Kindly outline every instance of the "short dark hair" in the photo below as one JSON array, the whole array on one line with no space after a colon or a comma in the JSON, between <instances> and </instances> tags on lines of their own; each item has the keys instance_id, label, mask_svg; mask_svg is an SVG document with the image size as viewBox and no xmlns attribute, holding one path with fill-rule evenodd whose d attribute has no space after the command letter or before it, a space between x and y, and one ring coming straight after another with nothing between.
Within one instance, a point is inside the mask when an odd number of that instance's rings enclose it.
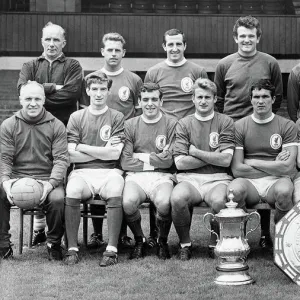
<instances>
[{"instance_id":1,"label":"short dark hair","mask_svg":"<svg viewBox=\"0 0 300 300\"><path fill-rule=\"evenodd\" d=\"M209 79L205 78L198 78L195 82L192 87L192 92L193 96L195 95L195 91L197 88L201 88L208 91L212 92L213 96L216 96L217 94L217 89L216 84Z\"/></svg>"},{"instance_id":2,"label":"short dark hair","mask_svg":"<svg viewBox=\"0 0 300 300\"><path fill-rule=\"evenodd\" d=\"M123 36L118 33L114 32L110 32L112 33L108 33L104 35L102 39L102 43L103 47L105 47L105 43L107 40L121 42L121 43L123 47L123 49L126 43L125 38L124 40Z\"/></svg>"},{"instance_id":3,"label":"short dark hair","mask_svg":"<svg viewBox=\"0 0 300 300\"><path fill-rule=\"evenodd\" d=\"M146 82L148 83L145 83L140 87L139 92L139 99L141 99L141 93L146 92L150 92L158 90L159 92L159 98L161 99L163 94L162 93L161 89L160 88L159 84L151 82Z\"/></svg>"},{"instance_id":4,"label":"short dark hair","mask_svg":"<svg viewBox=\"0 0 300 300\"><path fill-rule=\"evenodd\" d=\"M259 38L262 34L260 23L256 18L249 15L249 16L240 17L236 22L233 28L233 36L236 38L238 35L237 31L239 27L244 27L249 29L253 29L256 28L257 30L257 37Z\"/></svg>"},{"instance_id":5,"label":"short dark hair","mask_svg":"<svg viewBox=\"0 0 300 300\"><path fill-rule=\"evenodd\" d=\"M166 45L166 38L167 34L168 36L172 36L181 34L183 39L183 43L186 44L186 38L184 33L178 29L171 29L169 30L164 33L163 40L163 44Z\"/></svg>"},{"instance_id":6,"label":"short dark hair","mask_svg":"<svg viewBox=\"0 0 300 300\"><path fill-rule=\"evenodd\" d=\"M108 78L106 74L102 72L98 72L100 73L90 75L85 78L85 84L86 88L90 89L91 84L107 82L107 86L108 90L110 89L112 84L112 80Z\"/></svg>"},{"instance_id":7,"label":"short dark hair","mask_svg":"<svg viewBox=\"0 0 300 300\"><path fill-rule=\"evenodd\" d=\"M252 85L251 83L250 94L250 99L252 99L252 91L256 89L259 90L263 89L268 90L271 92L271 97L273 98L275 95L275 86L269 81L271 80L265 79L258 79L260 80L253 81Z\"/></svg>"},{"instance_id":8,"label":"short dark hair","mask_svg":"<svg viewBox=\"0 0 300 300\"><path fill-rule=\"evenodd\" d=\"M66 41L66 30L61 26L57 24L50 22L49 22L43 27L42 31L44 35L44 31L47 27L56 26L54 27L59 27L59 28L61 31L63 37Z\"/></svg>"}]
</instances>

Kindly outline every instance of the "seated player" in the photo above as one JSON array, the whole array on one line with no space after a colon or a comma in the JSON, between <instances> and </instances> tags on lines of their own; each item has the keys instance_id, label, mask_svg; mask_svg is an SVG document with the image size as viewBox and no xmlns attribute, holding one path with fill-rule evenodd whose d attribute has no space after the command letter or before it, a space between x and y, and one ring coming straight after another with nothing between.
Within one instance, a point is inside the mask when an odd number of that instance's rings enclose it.
<instances>
[{"instance_id":1,"label":"seated player","mask_svg":"<svg viewBox=\"0 0 300 300\"><path fill-rule=\"evenodd\" d=\"M157 253L159 258L164 259L170 258L167 240L171 225L170 197L173 187L174 177L170 172L170 168L173 162L170 146L174 132L176 120L163 114L161 110L162 103L161 99L162 95L158 84L150 83L145 83L140 90L140 98L139 102L142 110L142 115L126 121L125 124L125 143L121 158L121 165L123 170L127 172L123 196L123 207L128 226L133 233L135 240L135 245L130 257L132 259L137 259L145 256L145 240L141 225L141 216L138 206L148 199L153 202L156 207L157 213L156 213L158 232L158 240Z\"/></svg>"},{"instance_id":2,"label":"seated player","mask_svg":"<svg viewBox=\"0 0 300 300\"><path fill-rule=\"evenodd\" d=\"M297 151L297 134L295 124L291 121L272 113L272 105L275 100L275 88L269 80L262 79L252 84L250 91L251 103L253 107L253 114L243 118L235 123L236 147L232 164L232 171L235 178L227 188L232 189L234 194L234 201L238 202L240 207L251 206L263 201L268 203L275 208L274 222L276 223L293 207L292 196L294 188L291 179L295 173L295 167ZM267 238L272 239L269 235Z\"/></svg>"},{"instance_id":3,"label":"seated player","mask_svg":"<svg viewBox=\"0 0 300 300\"><path fill-rule=\"evenodd\" d=\"M43 193L40 201L40 205L46 213L46 220L48 227L47 238L48 260L62 260L61 239L64 233L64 194L63 181L68 165L67 137L64 124L43 108L45 101L45 94L44 87L40 84L34 81L29 81L20 88L20 103L22 107L16 114L1 123L1 181L2 185L0 191L0 259L5 259L11 257L13 253L10 243L9 225L10 215L10 207L14 204L14 200L11 194L11 187L13 182L19 178L30 177L40 181L43 185Z\"/></svg>"},{"instance_id":4,"label":"seated player","mask_svg":"<svg viewBox=\"0 0 300 300\"><path fill-rule=\"evenodd\" d=\"M192 212L193 206L199 205L203 200L212 209L213 213L218 213L221 209L225 207L226 199L226 188L232 178L228 173L228 168L231 162L234 149L234 127L233 120L229 117L220 113L214 112L214 105L217 100L217 92L216 85L208 79L197 79L192 87L193 95L193 100L196 110L195 114L190 115L180 120L176 127L176 136L173 151L176 166L178 170L177 177L178 183L174 189L171 196L172 216L173 222L180 241L180 248L177 256L182 260L189 260L191 257L191 247L190 228L192 217ZM216 243L216 237L212 234L209 247L211 256ZM218 222L211 220L211 226L214 231L218 232Z\"/></svg>"},{"instance_id":5,"label":"seated player","mask_svg":"<svg viewBox=\"0 0 300 300\"><path fill-rule=\"evenodd\" d=\"M79 262L77 239L80 220L80 202L88 199L98 194L107 201L107 213L108 233L109 241L100 264L101 267L113 265L118 262L117 249L118 239L123 215L122 208L122 193L124 185L124 181L121 170L117 168L117 163L123 147L121 141L123 134L124 118L123 114L113 109L107 107L106 102L112 82L104 73L99 73L86 79L86 91L90 98L90 105L86 108L73 113L70 118L67 128L68 140L68 148L71 162L74 163L74 169L69 176L66 189L65 214L66 231L68 244L68 251L64 262L68 265L72 265Z\"/></svg>"}]
</instances>

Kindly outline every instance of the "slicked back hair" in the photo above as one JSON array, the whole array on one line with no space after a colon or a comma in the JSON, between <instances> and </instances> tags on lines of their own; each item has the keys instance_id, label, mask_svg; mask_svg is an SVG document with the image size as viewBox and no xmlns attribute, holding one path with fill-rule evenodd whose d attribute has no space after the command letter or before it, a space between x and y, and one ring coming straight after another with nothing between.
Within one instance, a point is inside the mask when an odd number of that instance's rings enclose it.
<instances>
[{"instance_id":1,"label":"slicked back hair","mask_svg":"<svg viewBox=\"0 0 300 300\"><path fill-rule=\"evenodd\" d=\"M275 95L275 86L269 81L271 80L265 79L260 79L258 80L253 82L250 89L250 99L252 99L252 91L255 90L259 90L263 89L268 90L271 92L271 97L273 98Z\"/></svg>"},{"instance_id":2,"label":"slicked back hair","mask_svg":"<svg viewBox=\"0 0 300 300\"><path fill-rule=\"evenodd\" d=\"M148 83L144 83L141 87L139 91L139 99L141 99L141 93L146 92L150 92L158 90L159 92L159 98L161 99L163 94L162 93L162 92L159 85L157 83L147 82Z\"/></svg>"},{"instance_id":3,"label":"slicked back hair","mask_svg":"<svg viewBox=\"0 0 300 300\"><path fill-rule=\"evenodd\" d=\"M178 29L171 29L169 30L164 33L163 40L163 44L166 45L166 38L167 34L169 36L179 35L181 34L183 39L183 43L186 44L186 38L184 33Z\"/></svg>"},{"instance_id":4,"label":"slicked back hair","mask_svg":"<svg viewBox=\"0 0 300 300\"><path fill-rule=\"evenodd\" d=\"M62 27L61 26L51 22L49 22L43 27L42 31L44 36L44 30L48 27L53 26L58 27L61 31L62 35L65 41L66 39L66 30Z\"/></svg>"},{"instance_id":5,"label":"slicked back hair","mask_svg":"<svg viewBox=\"0 0 300 300\"><path fill-rule=\"evenodd\" d=\"M88 76L85 80L85 87L88 89L90 89L91 84L96 84L96 83L100 84L106 82L107 82L107 87L109 91L112 85L112 80L108 78L106 74L102 72L99 73L94 75Z\"/></svg>"},{"instance_id":6,"label":"slicked back hair","mask_svg":"<svg viewBox=\"0 0 300 300\"><path fill-rule=\"evenodd\" d=\"M213 94L214 98L217 94L217 89L216 84L209 79L205 78L198 78L195 82L192 87L192 93L194 97L195 95L195 90L199 88L210 91Z\"/></svg>"},{"instance_id":7,"label":"slicked back hair","mask_svg":"<svg viewBox=\"0 0 300 300\"><path fill-rule=\"evenodd\" d=\"M262 33L260 22L256 18L249 15L249 16L240 17L236 22L233 28L233 35L236 39L238 35L237 31L239 27L244 27L248 29L252 29L256 28L257 30L257 36L258 38L261 37Z\"/></svg>"},{"instance_id":8,"label":"slicked back hair","mask_svg":"<svg viewBox=\"0 0 300 300\"><path fill-rule=\"evenodd\" d=\"M121 43L123 47L123 50L126 43L125 38L124 40L123 36L118 33L114 32L110 32L112 33L108 33L104 35L102 39L102 44L104 48L105 46L105 42L109 40L112 41L121 42Z\"/></svg>"}]
</instances>

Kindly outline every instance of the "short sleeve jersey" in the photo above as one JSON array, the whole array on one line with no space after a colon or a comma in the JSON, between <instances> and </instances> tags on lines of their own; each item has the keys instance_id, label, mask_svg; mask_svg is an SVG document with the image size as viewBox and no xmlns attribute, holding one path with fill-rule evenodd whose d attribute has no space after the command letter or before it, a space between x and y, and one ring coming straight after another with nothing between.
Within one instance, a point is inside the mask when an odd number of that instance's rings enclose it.
<instances>
[{"instance_id":1,"label":"short sleeve jersey","mask_svg":"<svg viewBox=\"0 0 300 300\"><path fill-rule=\"evenodd\" d=\"M108 108L102 115L95 115L91 113L88 107L87 108L74 112L70 117L67 127L67 131L68 143L73 143L77 144L81 143L93 146L105 147L110 137L124 134L124 118L123 114L115 110ZM106 160L96 159L92 161L81 163L75 163L75 169L89 168L94 169L111 169L117 167L118 160Z\"/></svg>"},{"instance_id":2,"label":"short sleeve jersey","mask_svg":"<svg viewBox=\"0 0 300 300\"><path fill-rule=\"evenodd\" d=\"M297 145L297 133L295 124L291 121L280 116L273 114L271 120L267 123L259 123L253 119L253 115L245 117L235 123L236 145L236 149L244 149L244 157L247 159L257 159L270 161L275 160L277 156L282 150L282 148L289 146Z\"/></svg>"},{"instance_id":3,"label":"short sleeve jersey","mask_svg":"<svg viewBox=\"0 0 300 300\"><path fill-rule=\"evenodd\" d=\"M215 112L212 119L205 121L201 121L196 118L195 114L185 117L177 123L175 135L175 143L173 149L173 154L175 157L183 155L189 155L189 148L192 143L196 148L204 151L213 152L218 149L222 152L227 151L233 152L235 147L234 126L233 120L228 116ZM224 173L228 173L228 169L223 167L212 165L207 165L199 168L183 171L187 172L203 174Z\"/></svg>"},{"instance_id":4,"label":"short sleeve jersey","mask_svg":"<svg viewBox=\"0 0 300 300\"><path fill-rule=\"evenodd\" d=\"M137 159L132 157L132 153L145 153L150 154L150 165L155 167L155 171L164 172L168 172L169 168L173 161L171 150L169 151L163 151L166 145L170 145L174 136L175 130L176 120L163 114L161 118L157 123L146 123L141 115L125 122L125 135L126 139L121 158L121 163L123 170L139 172L139 171L143 171L143 162Z\"/></svg>"},{"instance_id":5,"label":"short sleeve jersey","mask_svg":"<svg viewBox=\"0 0 300 300\"><path fill-rule=\"evenodd\" d=\"M192 87L196 79L201 78L207 78L207 74L205 70L197 64L187 61L181 66L170 66L164 61L149 69L145 78L145 82L152 82L157 83L160 85L163 95L162 99L163 101L162 111L166 114L176 118L178 120L186 116L195 112L195 107L192 101Z\"/></svg>"},{"instance_id":6,"label":"short sleeve jersey","mask_svg":"<svg viewBox=\"0 0 300 300\"><path fill-rule=\"evenodd\" d=\"M125 120L132 118L135 114L135 108L138 107L138 98L139 90L142 84L142 81L140 77L132 72L129 71L122 68L118 72L112 73L102 69L100 71L106 74L108 78L112 80L112 85L110 89L107 101L107 106L116 110L124 114ZM83 101L85 105L89 105L89 100L84 88ZM98 75L99 71L94 72L89 74L86 77L93 75Z\"/></svg>"}]
</instances>

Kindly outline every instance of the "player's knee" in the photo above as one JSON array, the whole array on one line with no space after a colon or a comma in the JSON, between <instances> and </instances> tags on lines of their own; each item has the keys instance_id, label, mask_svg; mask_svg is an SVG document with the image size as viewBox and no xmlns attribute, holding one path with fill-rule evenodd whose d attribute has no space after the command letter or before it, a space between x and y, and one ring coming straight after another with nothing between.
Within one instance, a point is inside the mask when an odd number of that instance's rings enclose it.
<instances>
[{"instance_id":1,"label":"player's knee","mask_svg":"<svg viewBox=\"0 0 300 300\"><path fill-rule=\"evenodd\" d=\"M170 202L171 204L172 210L180 210L185 208L188 204L188 197L185 195L181 193L175 192L173 192L171 196Z\"/></svg>"},{"instance_id":2,"label":"player's knee","mask_svg":"<svg viewBox=\"0 0 300 300\"><path fill-rule=\"evenodd\" d=\"M282 189L276 189L274 192L275 202L277 207L278 207L282 210L287 210L291 209L293 205L292 196L293 190L291 189L284 188Z\"/></svg>"},{"instance_id":3,"label":"player's knee","mask_svg":"<svg viewBox=\"0 0 300 300\"><path fill-rule=\"evenodd\" d=\"M123 198L123 204L122 202L123 208L123 209L126 215L131 215L135 213L138 209L138 207L139 203L137 198L132 196L133 197L128 196L130 197Z\"/></svg>"},{"instance_id":4,"label":"player's knee","mask_svg":"<svg viewBox=\"0 0 300 300\"><path fill-rule=\"evenodd\" d=\"M81 182L75 181L70 180L67 185L66 190L66 197L71 198L81 199L83 190L83 188L82 184L79 183Z\"/></svg>"},{"instance_id":5,"label":"player's knee","mask_svg":"<svg viewBox=\"0 0 300 300\"><path fill-rule=\"evenodd\" d=\"M64 189L62 188L57 188L55 189L49 193L48 197L48 201L53 209L58 210L63 209L64 207Z\"/></svg>"},{"instance_id":6,"label":"player's knee","mask_svg":"<svg viewBox=\"0 0 300 300\"><path fill-rule=\"evenodd\" d=\"M226 199L226 195L215 194L211 196L211 209L216 213L217 213L222 209L225 207Z\"/></svg>"},{"instance_id":7,"label":"player's knee","mask_svg":"<svg viewBox=\"0 0 300 300\"><path fill-rule=\"evenodd\" d=\"M159 214L164 215L168 215L170 213L171 203L170 205L170 200L168 199L161 199L161 201L156 200L155 202L154 200L154 203Z\"/></svg>"},{"instance_id":8,"label":"player's knee","mask_svg":"<svg viewBox=\"0 0 300 300\"><path fill-rule=\"evenodd\" d=\"M244 186L244 182L239 179L236 179L232 181L227 188L227 196L225 197L228 197L230 191L232 190L234 196L233 201L239 203L239 207L240 206L244 205L246 197L247 197L247 189L245 185Z\"/></svg>"}]
</instances>

